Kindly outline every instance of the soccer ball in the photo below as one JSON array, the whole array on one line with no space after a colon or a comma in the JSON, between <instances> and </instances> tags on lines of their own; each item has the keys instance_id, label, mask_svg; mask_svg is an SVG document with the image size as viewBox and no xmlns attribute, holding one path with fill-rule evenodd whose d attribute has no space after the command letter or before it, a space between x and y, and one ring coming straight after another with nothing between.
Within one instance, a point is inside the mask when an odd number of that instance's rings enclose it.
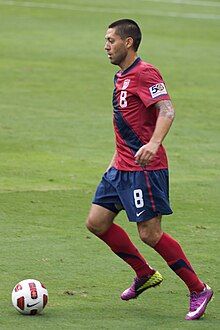
<instances>
[{"instance_id":1,"label":"soccer ball","mask_svg":"<svg viewBox=\"0 0 220 330\"><path fill-rule=\"evenodd\" d=\"M12 301L13 305L20 313L28 315L33 315L41 313L42 311L46 305L48 300L48 294L47 290L43 284L37 280L33 279L27 279L18 283L14 288L12 292Z\"/></svg>"}]
</instances>

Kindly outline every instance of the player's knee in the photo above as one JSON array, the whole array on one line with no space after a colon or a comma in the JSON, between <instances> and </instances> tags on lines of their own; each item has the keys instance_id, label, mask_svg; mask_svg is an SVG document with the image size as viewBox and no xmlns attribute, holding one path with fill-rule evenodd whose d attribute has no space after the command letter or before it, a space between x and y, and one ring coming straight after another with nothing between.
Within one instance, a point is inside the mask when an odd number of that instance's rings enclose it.
<instances>
[{"instance_id":1,"label":"player's knee","mask_svg":"<svg viewBox=\"0 0 220 330\"><path fill-rule=\"evenodd\" d=\"M157 244L161 237L162 233L161 231L154 232L148 231L150 232L143 231L139 233L140 237L141 240L146 244L152 247L153 247Z\"/></svg>"},{"instance_id":2,"label":"player's knee","mask_svg":"<svg viewBox=\"0 0 220 330\"><path fill-rule=\"evenodd\" d=\"M94 234L96 234L96 232L97 230L93 220L89 217L88 217L86 221L86 225L85 223L87 229Z\"/></svg>"},{"instance_id":3,"label":"player's knee","mask_svg":"<svg viewBox=\"0 0 220 330\"><path fill-rule=\"evenodd\" d=\"M89 231L95 235L100 235L107 230L105 229L107 228L103 228L103 226L101 226L99 222L98 222L93 218L89 216L86 221L86 227Z\"/></svg>"}]
</instances>

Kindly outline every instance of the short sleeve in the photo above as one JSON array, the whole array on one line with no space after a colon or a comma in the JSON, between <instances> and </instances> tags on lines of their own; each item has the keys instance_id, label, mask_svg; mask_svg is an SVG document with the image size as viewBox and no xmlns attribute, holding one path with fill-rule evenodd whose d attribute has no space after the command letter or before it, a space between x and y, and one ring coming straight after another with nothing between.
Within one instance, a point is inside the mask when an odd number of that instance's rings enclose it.
<instances>
[{"instance_id":1,"label":"short sleeve","mask_svg":"<svg viewBox=\"0 0 220 330\"><path fill-rule=\"evenodd\" d=\"M152 67L143 70L140 74L138 84L137 93L140 98L146 107L148 107L153 104L156 103L161 100L169 100L170 98L166 88L165 83L160 73L156 68Z\"/></svg>"}]
</instances>

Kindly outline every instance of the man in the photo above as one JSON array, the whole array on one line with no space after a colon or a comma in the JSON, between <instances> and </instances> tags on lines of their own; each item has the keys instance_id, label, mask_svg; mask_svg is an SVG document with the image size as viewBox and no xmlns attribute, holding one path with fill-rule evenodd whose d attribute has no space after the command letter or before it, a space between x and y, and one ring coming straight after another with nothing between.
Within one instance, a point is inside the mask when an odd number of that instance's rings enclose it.
<instances>
[{"instance_id":1,"label":"man","mask_svg":"<svg viewBox=\"0 0 220 330\"><path fill-rule=\"evenodd\" d=\"M200 280L190 264L179 243L166 233L162 232L161 223L162 215L167 215L172 213L169 203L168 180L168 167L166 153L162 143L171 126L174 116L174 110L164 82L158 70L153 66L143 61L136 55L141 39L141 32L139 26L133 21L129 19L122 19L109 25L105 38L105 49L111 63L119 66L121 70L116 74L114 79L115 87L113 94L113 118L116 142L116 150L112 160L97 189L87 221L87 228L109 246L112 251L132 267L136 274L136 278L130 287L121 294L121 299L126 300L135 298L144 291L161 283L163 279L161 274L150 266L131 241L126 232L113 221L122 208L126 211L129 221L136 222L141 240L159 253L173 271L184 281L190 292L190 306L185 320L199 319L204 313L208 303L212 299L213 292L211 288Z\"/></svg>"}]
</instances>

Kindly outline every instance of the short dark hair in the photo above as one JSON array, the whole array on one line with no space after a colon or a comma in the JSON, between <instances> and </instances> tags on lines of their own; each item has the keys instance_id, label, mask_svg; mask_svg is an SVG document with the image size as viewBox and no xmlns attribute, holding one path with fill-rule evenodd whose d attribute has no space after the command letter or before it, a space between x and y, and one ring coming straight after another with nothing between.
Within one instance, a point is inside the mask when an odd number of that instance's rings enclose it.
<instances>
[{"instance_id":1,"label":"short dark hair","mask_svg":"<svg viewBox=\"0 0 220 330\"><path fill-rule=\"evenodd\" d=\"M133 39L133 47L135 51L137 51L140 43L141 42L141 38L142 36L141 31L137 23L134 21L130 19L120 19L110 24L108 28L116 28L116 33L123 39L130 37Z\"/></svg>"}]
</instances>

